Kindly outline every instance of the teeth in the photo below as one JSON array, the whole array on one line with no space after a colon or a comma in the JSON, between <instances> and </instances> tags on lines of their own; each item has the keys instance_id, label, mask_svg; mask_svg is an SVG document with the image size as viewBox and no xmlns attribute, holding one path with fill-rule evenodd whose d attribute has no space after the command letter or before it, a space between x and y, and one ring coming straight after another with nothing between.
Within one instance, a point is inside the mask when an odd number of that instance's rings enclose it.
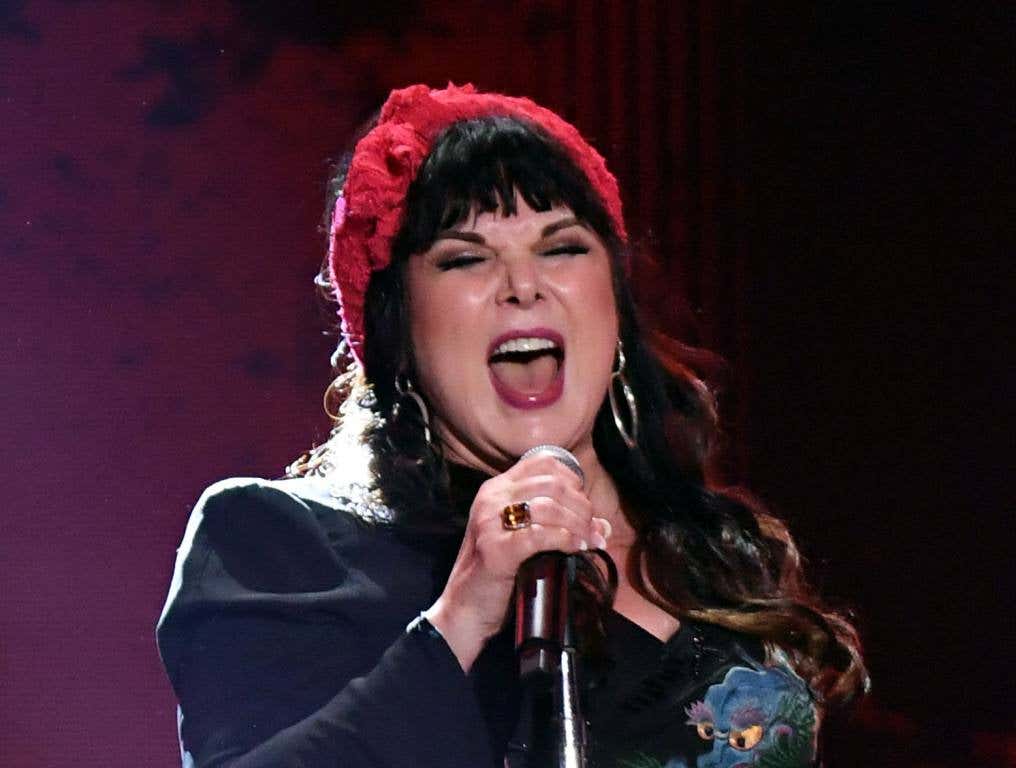
<instances>
[{"instance_id":1,"label":"teeth","mask_svg":"<svg viewBox=\"0 0 1016 768\"><path fill-rule=\"evenodd\" d=\"M514 339L504 342L494 350L493 355L496 355L513 352L529 352L557 348L557 344L549 339L538 337L524 337Z\"/></svg>"}]
</instances>

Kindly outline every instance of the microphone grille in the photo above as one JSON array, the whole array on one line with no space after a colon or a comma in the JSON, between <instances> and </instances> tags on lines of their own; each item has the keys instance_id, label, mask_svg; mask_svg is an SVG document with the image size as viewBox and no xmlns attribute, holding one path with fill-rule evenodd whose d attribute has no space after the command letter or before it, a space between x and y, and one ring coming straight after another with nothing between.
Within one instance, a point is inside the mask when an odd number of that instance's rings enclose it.
<instances>
[{"instance_id":1,"label":"microphone grille","mask_svg":"<svg viewBox=\"0 0 1016 768\"><path fill-rule=\"evenodd\" d=\"M543 453L551 455L575 473L580 479L584 486L584 473L578 460L571 452L559 446L548 444L542 444L533 447L527 450L520 456L520 461L532 456Z\"/></svg>"}]
</instances>

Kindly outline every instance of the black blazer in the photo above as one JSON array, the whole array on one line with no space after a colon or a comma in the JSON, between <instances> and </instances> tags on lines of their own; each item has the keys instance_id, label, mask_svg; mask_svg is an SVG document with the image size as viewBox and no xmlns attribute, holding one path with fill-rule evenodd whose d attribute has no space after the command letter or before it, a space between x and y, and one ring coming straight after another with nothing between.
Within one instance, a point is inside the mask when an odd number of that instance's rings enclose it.
<instances>
[{"instance_id":1,"label":"black blazer","mask_svg":"<svg viewBox=\"0 0 1016 768\"><path fill-rule=\"evenodd\" d=\"M518 720L519 698L511 637L506 631L491 641L467 676L443 640L423 632L406 633L406 625L433 603L445 584L462 532L410 538L364 520L386 511L371 504L357 487L337 492L320 477L272 481L244 478L220 482L203 493L186 528L169 594L157 631L160 653L179 701L179 730L185 766L393 768L397 766L485 768L504 765L508 742ZM729 763L718 753L731 747L689 721L691 705L719 687L733 668L764 670L762 649L743 638L711 626L684 622L676 637L663 644L615 613L608 619L609 644L616 663L606 683L588 694L594 768L621 765L679 768ZM773 765L809 766L802 738L815 739L798 717L793 726L798 736L797 753L788 748L785 725L779 746L796 758ZM510 757L512 767L525 764L524 755ZM804 694L793 700L813 708ZM775 738L777 723L767 723Z\"/></svg>"}]
</instances>

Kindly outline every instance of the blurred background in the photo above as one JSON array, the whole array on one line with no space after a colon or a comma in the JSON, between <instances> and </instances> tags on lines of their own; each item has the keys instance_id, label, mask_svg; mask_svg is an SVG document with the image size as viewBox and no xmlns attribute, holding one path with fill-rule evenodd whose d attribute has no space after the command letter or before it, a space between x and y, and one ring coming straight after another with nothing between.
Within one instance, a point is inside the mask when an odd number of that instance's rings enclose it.
<instances>
[{"instance_id":1,"label":"blurred background","mask_svg":"<svg viewBox=\"0 0 1016 768\"><path fill-rule=\"evenodd\" d=\"M829 766L1016 766L1011 578L1012 450L1011 276L1012 12L1010 4L752 3L743 0L281 3L231 0L10 0L0 3L0 277L3 287L0 420L8 494L0 538L0 764L6 766L178 766L173 696L157 657L153 633L189 509L205 485L228 475L278 476L289 461L328 434L320 396L328 382L332 316L316 301L311 282L324 251L320 225L328 165L395 86L453 81L530 97L570 118L605 155L622 182L630 227L638 236L637 292L648 319L675 337L721 354L726 364L710 366L727 421L724 473L752 489L791 524L816 580L835 603L856 611L873 677L873 694L856 713L832 726Z\"/></svg>"}]
</instances>

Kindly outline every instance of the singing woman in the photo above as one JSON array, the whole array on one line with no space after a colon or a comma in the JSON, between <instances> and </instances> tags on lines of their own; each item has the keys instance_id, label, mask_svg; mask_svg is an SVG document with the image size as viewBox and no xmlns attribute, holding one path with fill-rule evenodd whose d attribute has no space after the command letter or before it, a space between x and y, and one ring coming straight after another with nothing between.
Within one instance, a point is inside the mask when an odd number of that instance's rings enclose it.
<instances>
[{"instance_id":1,"label":"singing woman","mask_svg":"<svg viewBox=\"0 0 1016 768\"><path fill-rule=\"evenodd\" d=\"M617 182L596 152L567 121L530 101L461 87L416 86L394 91L332 180L327 214L328 248L322 279L338 302L342 337L326 402L336 419L332 436L278 480L235 478L214 485L203 494L188 524L158 634L161 654L180 703L180 737L185 763L197 766L344 766L351 767L536 765L520 727L520 694L510 615L516 573L538 551L576 553L584 567L577 606L589 764L596 767L816 766L823 716L864 689L866 677L855 629L808 585L790 533L774 516L706 481L716 412L709 390L686 366L663 360L641 324L628 287L633 268ZM560 446L577 458L583 477L545 452L519 460L541 443Z\"/></svg>"}]
</instances>

